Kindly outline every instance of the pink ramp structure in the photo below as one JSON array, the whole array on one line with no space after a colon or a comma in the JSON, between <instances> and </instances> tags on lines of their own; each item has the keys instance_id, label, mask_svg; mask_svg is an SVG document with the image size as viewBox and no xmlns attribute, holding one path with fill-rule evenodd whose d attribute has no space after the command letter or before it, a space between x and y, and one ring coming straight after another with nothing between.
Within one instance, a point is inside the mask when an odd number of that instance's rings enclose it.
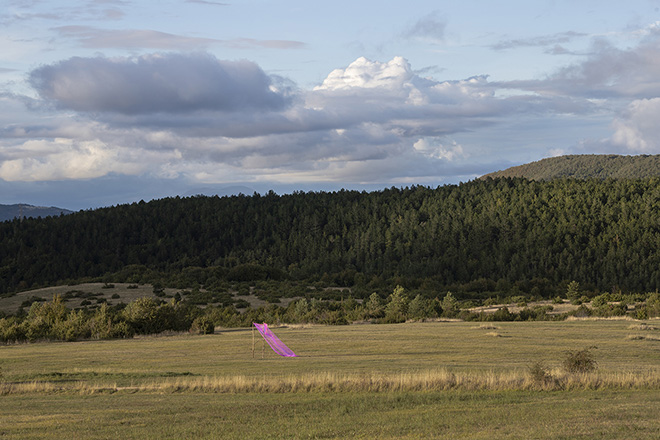
<instances>
[{"instance_id":1,"label":"pink ramp structure","mask_svg":"<svg viewBox=\"0 0 660 440\"><path fill-rule=\"evenodd\" d=\"M269 326L265 323L262 324L254 323L253 324L257 329L264 339L275 352L279 355L285 357L296 357L296 354L281 341L268 327Z\"/></svg>"}]
</instances>

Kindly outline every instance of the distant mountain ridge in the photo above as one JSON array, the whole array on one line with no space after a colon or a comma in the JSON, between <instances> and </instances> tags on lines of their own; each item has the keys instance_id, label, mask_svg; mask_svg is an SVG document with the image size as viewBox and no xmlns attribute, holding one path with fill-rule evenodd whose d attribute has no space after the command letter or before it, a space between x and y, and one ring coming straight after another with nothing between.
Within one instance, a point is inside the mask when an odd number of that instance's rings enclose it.
<instances>
[{"instance_id":1,"label":"distant mountain ridge","mask_svg":"<svg viewBox=\"0 0 660 440\"><path fill-rule=\"evenodd\" d=\"M26 204L0 205L0 222L10 220L21 217L26 218L33 217L33 218L53 216L58 216L62 214L71 214L73 211L61 208L36 206Z\"/></svg>"},{"instance_id":2,"label":"distant mountain ridge","mask_svg":"<svg viewBox=\"0 0 660 440\"><path fill-rule=\"evenodd\" d=\"M585 179L589 178L604 179L634 179L660 176L660 155L642 155L634 156L612 155L568 155L548 158L484 175L480 178L520 177L532 180L549 180L559 178L566 178Z\"/></svg>"}]
</instances>

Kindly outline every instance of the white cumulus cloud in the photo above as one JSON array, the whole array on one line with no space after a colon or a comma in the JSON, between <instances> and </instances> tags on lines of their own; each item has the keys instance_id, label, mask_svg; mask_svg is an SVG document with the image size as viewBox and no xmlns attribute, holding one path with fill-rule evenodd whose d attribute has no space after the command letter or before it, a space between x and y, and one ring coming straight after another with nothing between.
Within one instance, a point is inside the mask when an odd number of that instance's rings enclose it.
<instances>
[{"instance_id":1,"label":"white cumulus cloud","mask_svg":"<svg viewBox=\"0 0 660 440\"><path fill-rule=\"evenodd\" d=\"M660 98L634 100L629 106L623 117L616 119L613 124L615 132L612 138L612 142L617 145L621 145L631 152L640 153L651 153L656 154L660 153L660 115Z\"/></svg>"}]
</instances>

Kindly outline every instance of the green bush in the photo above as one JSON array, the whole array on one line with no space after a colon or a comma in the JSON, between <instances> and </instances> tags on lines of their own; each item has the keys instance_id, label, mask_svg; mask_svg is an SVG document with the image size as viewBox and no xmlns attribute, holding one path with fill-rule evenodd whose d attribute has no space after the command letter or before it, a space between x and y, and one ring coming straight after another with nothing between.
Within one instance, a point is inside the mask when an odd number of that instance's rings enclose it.
<instances>
[{"instance_id":1,"label":"green bush","mask_svg":"<svg viewBox=\"0 0 660 440\"><path fill-rule=\"evenodd\" d=\"M566 352L566 357L562 364L565 370L571 373L583 373L590 372L596 369L597 363L591 351L597 347L591 347L589 348L585 348L581 350L570 350Z\"/></svg>"},{"instance_id":2,"label":"green bush","mask_svg":"<svg viewBox=\"0 0 660 440\"><path fill-rule=\"evenodd\" d=\"M20 325L16 318L4 318L0 320L0 342L9 343L20 341L25 339L25 335L23 329Z\"/></svg>"},{"instance_id":3,"label":"green bush","mask_svg":"<svg viewBox=\"0 0 660 440\"><path fill-rule=\"evenodd\" d=\"M539 361L529 366L528 371L533 382L539 385L544 385L554 380L552 376L547 369L544 363Z\"/></svg>"},{"instance_id":4,"label":"green bush","mask_svg":"<svg viewBox=\"0 0 660 440\"><path fill-rule=\"evenodd\" d=\"M214 334L215 326L212 318L208 315L204 315L198 317L193 320L190 330L192 333L201 334Z\"/></svg>"},{"instance_id":5,"label":"green bush","mask_svg":"<svg viewBox=\"0 0 660 440\"><path fill-rule=\"evenodd\" d=\"M507 307L504 307L500 309L493 313L493 320L496 321L512 321L515 319L516 315L511 313Z\"/></svg>"},{"instance_id":6,"label":"green bush","mask_svg":"<svg viewBox=\"0 0 660 440\"><path fill-rule=\"evenodd\" d=\"M133 329L126 322L122 321L113 325L111 329L108 338L132 338L135 333Z\"/></svg>"},{"instance_id":7,"label":"green bush","mask_svg":"<svg viewBox=\"0 0 660 440\"><path fill-rule=\"evenodd\" d=\"M161 328L161 323L158 322L158 304L153 298L143 297L129 303L122 312L123 319L134 329L135 333L142 334L158 333L163 330Z\"/></svg>"},{"instance_id":8,"label":"green bush","mask_svg":"<svg viewBox=\"0 0 660 440\"><path fill-rule=\"evenodd\" d=\"M609 303L609 295L606 293L604 293L593 298L592 303L592 307L597 308L601 307Z\"/></svg>"}]
</instances>

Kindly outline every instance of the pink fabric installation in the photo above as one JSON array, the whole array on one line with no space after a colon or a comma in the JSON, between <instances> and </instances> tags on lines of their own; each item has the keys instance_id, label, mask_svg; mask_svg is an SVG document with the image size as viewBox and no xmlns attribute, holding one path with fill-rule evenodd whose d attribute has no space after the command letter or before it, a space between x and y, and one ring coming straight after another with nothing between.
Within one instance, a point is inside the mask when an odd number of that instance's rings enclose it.
<instances>
[{"instance_id":1,"label":"pink fabric installation","mask_svg":"<svg viewBox=\"0 0 660 440\"><path fill-rule=\"evenodd\" d=\"M274 351L281 356L288 357L296 357L296 354L283 343L268 327L266 323L261 324L253 323L260 333L265 340Z\"/></svg>"}]
</instances>

